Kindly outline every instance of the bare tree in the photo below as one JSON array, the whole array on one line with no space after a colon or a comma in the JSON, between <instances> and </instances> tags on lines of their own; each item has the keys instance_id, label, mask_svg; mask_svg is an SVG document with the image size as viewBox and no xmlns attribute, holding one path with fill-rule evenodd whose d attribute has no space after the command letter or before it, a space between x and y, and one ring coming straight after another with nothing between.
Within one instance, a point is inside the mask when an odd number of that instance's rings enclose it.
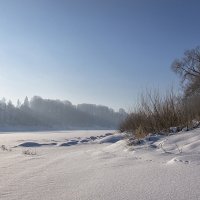
<instances>
[{"instance_id":1,"label":"bare tree","mask_svg":"<svg viewBox=\"0 0 200 200\"><path fill-rule=\"evenodd\" d=\"M189 50L185 51L184 56L180 59L176 59L172 64L172 70L176 73L181 77L181 82L182 82L186 97L187 96L191 96L195 94L200 94L200 46L197 46L196 48Z\"/></svg>"}]
</instances>

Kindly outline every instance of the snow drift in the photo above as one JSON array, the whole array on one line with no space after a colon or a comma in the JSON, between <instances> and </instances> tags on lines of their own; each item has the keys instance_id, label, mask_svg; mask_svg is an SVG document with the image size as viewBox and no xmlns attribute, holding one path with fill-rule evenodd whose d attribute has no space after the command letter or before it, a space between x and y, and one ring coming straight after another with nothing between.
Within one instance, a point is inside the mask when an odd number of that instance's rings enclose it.
<instances>
[{"instance_id":1,"label":"snow drift","mask_svg":"<svg viewBox=\"0 0 200 200\"><path fill-rule=\"evenodd\" d=\"M200 168L200 128L192 131L179 133L168 137L157 135L146 138L142 144L135 146L127 146L127 142L123 135L118 134L105 134L109 131L83 131L61 132L37 133L24 133L0 134L0 145L4 145L5 148L0 150L0 200L25 200L29 199L34 200L42 199L77 200L120 200L124 199L129 200L135 199L142 200L166 200L170 199L177 200L198 200L200 196L199 184ZM27 149L34 152L34 154L24 154L23 152Z\"/></svg>"}]
</instances>

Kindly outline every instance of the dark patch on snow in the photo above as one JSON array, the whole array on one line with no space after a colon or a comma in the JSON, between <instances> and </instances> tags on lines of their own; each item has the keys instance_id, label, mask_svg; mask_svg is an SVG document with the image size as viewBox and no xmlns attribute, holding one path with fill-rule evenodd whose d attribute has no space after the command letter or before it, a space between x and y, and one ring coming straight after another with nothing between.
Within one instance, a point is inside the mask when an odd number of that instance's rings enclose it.
<instances>
[{"instance_id":1,"label":"dark patch on snow","mask_svg":"<svg viewBox=\"0 0 200 200\"><path fill-rule=\"evenodd\" d=\"M52 145L57 145L57 143L46 143L42 144L34 142L27 142L23 143L17 146L24 147L38 147Z\"/></svg>"},{"instance_id":2,"label":"dark patch on snow","mask_svg":"<svg viewBox=\"0 0 200 200\"><path fill-rule=\"evenodd\" d=\"M107 136L114 135L112 133L106 133L105 136Z\"/></svg>"},{"instance_id":3,"label":"dark patch on snow","mask_svg":"<svg viewBox=\"0 0 200 200\"><path fill-rule=\"evenodd\" d=\"M74 141L70 141L65 143L62 143L58 146L70 146L75 145L79 142L75 140Z\"/></svg>"}]
</instances>

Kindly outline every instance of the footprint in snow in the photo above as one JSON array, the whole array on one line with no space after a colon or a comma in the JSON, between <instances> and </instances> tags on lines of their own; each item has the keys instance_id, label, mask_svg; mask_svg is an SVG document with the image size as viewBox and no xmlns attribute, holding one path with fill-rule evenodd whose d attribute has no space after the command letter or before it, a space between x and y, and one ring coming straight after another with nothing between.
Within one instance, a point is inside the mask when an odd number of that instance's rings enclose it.
<instances>
[{"instance_id":1,"label":"footprint in snow","mask_svg":"<svg viewBox=\"0 0 200 200\"><path fill-rule=\"evenodd\" d=\"M194 164L199 165L200 163L200 154L194 154L192 155L185 155L176 157L167 162L169 164L177 163L188 164Z\"/></svg>"}]
</instances>

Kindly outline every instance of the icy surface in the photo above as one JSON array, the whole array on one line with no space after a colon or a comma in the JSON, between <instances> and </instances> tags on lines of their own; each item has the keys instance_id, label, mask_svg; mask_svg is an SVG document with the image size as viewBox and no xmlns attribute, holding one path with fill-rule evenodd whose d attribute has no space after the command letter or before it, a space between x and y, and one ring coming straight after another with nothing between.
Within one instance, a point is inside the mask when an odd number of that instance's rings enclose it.
<instances>
[{"instance_id":1,"label":"icy surface","mask_svg":"<svg viewBox=\"0 0 200 200\"><path fill-rule=\"evenodd\" d=\"M160 136L152 136L145 139L142 145L133 146L127 146L127 142L123 135L108 131L82 131L60 132L36 133L10 133L0 134L0 199L3 200L53 200L57 199L62 200L136 200L167 200L171 199L176 200L200 200L200 185L199 181L200 173L200 128L192 131L179 133L168 137ZM25 151L37 153L32 155L24 154Z\"/></svg>"}]
</instances>

